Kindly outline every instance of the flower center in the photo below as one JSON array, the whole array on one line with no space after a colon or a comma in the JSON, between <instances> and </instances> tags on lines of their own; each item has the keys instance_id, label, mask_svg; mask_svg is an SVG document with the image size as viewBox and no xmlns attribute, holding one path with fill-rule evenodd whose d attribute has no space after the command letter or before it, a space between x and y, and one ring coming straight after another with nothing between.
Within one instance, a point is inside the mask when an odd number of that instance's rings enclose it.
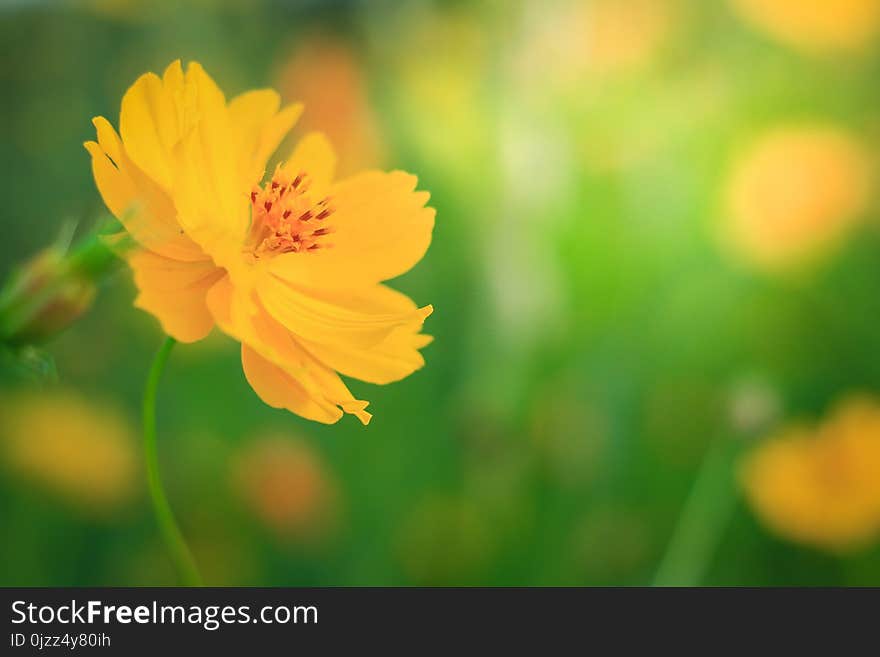
<instances>
[{"instance_id":1,"label":"flower center","mask_svg":"<svg viewBox=\"0 0 880 657\"><path fill-rule=\"evenodd\" d=\"M252 221L248 249L257 258L286 253L312 252L322 248L332 247L322 238L334 231L324 221L335 211L330 205L330 198L326 197L316 200L309 193L310 181L305 171L293 175L279 165L269 182L262 187L255 187L250 196L252 207Z\"/></svg>"}]
</instances>

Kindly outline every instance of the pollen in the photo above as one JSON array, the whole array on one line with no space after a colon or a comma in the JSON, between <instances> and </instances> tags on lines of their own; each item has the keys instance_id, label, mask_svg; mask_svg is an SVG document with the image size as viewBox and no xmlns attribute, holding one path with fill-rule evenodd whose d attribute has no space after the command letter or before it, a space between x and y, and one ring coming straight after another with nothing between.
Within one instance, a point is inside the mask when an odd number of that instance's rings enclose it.
<instances>
[{"instance_id":1,"label":"pollen","mask_svg":"<svg viewBox=\"0 0 880 657\"><path fill-rule=\"evenodd\" d=\"M279 164L270 180L263 187L255 187L250 194L252 209L252 221L248 249L257 258L286 253L312 252L332 246L324 239L334 231L325 221L334 213L330 197L316 198L310 191L309 175L303 171L292 173Z\"/></svg>"}]
</instances>

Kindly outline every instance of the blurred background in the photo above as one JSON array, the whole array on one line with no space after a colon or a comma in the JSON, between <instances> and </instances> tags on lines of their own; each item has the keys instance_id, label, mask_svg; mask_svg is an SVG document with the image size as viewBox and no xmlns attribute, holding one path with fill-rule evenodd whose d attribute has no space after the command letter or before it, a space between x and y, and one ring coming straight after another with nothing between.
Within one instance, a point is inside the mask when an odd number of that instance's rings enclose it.
<instances>
[{"instance_id":1,"label":"blurred background","mask_svg":"<svg viewBox=\"0 0 880 657\"><path fill-rule=\"evenodd\" d=\"M640 585L654 582L720 585L879 585L880 573L880 242L877 168L880 138L880 0L649 0L390 2L98 0L79 2L4 0L0 3L2 101L0 107L1 280L50 243L87 237L106 215L81 142L94 136L90 118L101 113L116 124L123 91L145 70L161 71L172 59L199 60L229 95L267 85L307 107L293 137L320 128L340 151L342 175L373 167L414 171L438 212L434 240L424 262L392 284L422 304L433 303L426 368L390 387L350 383L376 416L366 429L349 416L330 428L267 407L253 394L240 369L238 345L220 334L174 351L159 392L159 448L168 495L210 585ZM75 296L86 311L71 327L38 348L5 348L0 385L0 585L164 585L176 581L149 508L139 441L139 403L149 363L162 338L157 321L131 306L135 291L129 273L120 267L92 293Z\"/></svg>"}]
</instances>

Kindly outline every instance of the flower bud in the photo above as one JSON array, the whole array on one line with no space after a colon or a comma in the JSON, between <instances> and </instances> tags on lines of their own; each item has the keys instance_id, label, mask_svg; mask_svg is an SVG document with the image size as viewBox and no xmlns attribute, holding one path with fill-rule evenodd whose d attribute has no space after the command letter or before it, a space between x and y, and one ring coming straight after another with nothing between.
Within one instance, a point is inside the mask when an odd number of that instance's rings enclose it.
<instances>
[{"instance_id":1,"label":"flower bud","mask_svg":"<svg viewBox=\"0 0 880 657\"><path fill-rule=\"evenodd\" d=\"M56 245L46 248L14 272L0 292L0 341L13 345L31 344L45 341L64 329L76 320L90 307L96 293L96 281L113 265L114 257L105 244L96 237L86 241L70 253Z\"/></svg>"}]
</instances>

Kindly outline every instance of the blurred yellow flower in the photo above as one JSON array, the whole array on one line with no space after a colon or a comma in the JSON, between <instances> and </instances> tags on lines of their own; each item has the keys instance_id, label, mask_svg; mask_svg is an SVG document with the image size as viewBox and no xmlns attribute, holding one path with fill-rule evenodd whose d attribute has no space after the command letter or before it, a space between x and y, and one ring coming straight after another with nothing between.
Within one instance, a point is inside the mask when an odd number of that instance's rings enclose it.
<instances>
[{"instance_id":1,"label":"blurred yellow flower","mask_svg":"<svg viewBox=\"0 0 880 657\"><path fill-rule=\"evenodd\" d=\"M746 22L780 40L793 46L809 52L825 52L858 51L871 44L880 30L880 0L779 0L732 0L733 9Z\"/></svg>"},{"instance_id":2,"label":"blurred yellow flower","mask_svg":"<svg viewBox=\"0 0 880 657\"><path fill-rule=\"evenodd\" d=\"M109 511L130 500L136 489L138 468L134 435L126 418L115 409L83 398L71 392L53 392L5 394L0 400L0 431L3 459L11 472L59 495L68 502L91 511Z\"/></svg>"},{"instance_id":3,"label":"blurred yellow flower","mask_svg":"<svg viewBox=\"0 0 880 657\"><path fill-rule=\"evenodd\" d=\"M531 87L545 89L549 84L558 89L583 94L585 80L633 73L649 64L668 41L680 14L677 0L595 0L591 2L561 2L548 7L547 2L533 2L525 6L525 39L514 60L519 79Z\"/></svg>"},{"instance_id":4,"label":"blurred yellow flower","mask_svg":"<svg viewBox=\"0 0 880 657\"><path fill-rule=\"evenodd\" d=\"M866 209L871 194L871 168L869 157L855 136L838 127L817 125L778 128L760 137L735 163L726 186L724 235L730 246L742 259L760 268L770 270L784 269L803 264L831 248L851 230Z\"/></svg>"},{"instance_id":5,"label":"blurred yellow flower","mask_svg":"<svg viewBox=\"0 0 880 657\"><path fill-rule=\"evenodd\" d=\"M642 66L650 60L666 42L679 11L676 0L601 0L582 4L589 9L585 15L588 37L583 39L585 60L591 70L600 73L627 72Z\"/></svg>"},{"instance_id":6,"label":"blurred yellow flower","mask_svg":"<svg viewBox=\"0 0 880 657\"><path fill-rule=\"evenodd\" d=\"M259 520L283 539L318 540L325 537L338 524L339 494L337 486L320 457L306 442L283 436L270 436L249 441L233 463L233 481L238 495Z\"/></svg>"},{"instance_id":7,"label":"blurred yellow flower","mask_svg":"<svg viewBox=\"0 0 880 657\"><path fill-rule=\"evenodd\" d=\"M377 120L370 104L365 76L358 56L342 41L321 34L302 42L284 63L278 76L278 87L283 96L300 98L310 112L303 118L301 127L304 131L321 129L339 149L338 171L342 175L351 174L363 167L380 165L385 158Z\"/></svg>"},{"instance_id":8,"label":"blurred yellow flower","mask_svg":"<svg viewBox=\"0 0 880 657\"><path fill-rule=\"evenodd\" d=\"M843 401L818 428L792 426L755 449L743 462L740 474L747 499L763 522L781 536L836 552L841 552L862 547L880 535L880 406L873 400L855 397Z\"/></svg>"},{"instance_id":9,"label":"blurred yellow flower","mask_svg":"<svg viewBox=\"0 0 880 657\"><path fill-rule=\"evenodd\" d=\"M105 202L138 244L127 256L139 291L135 304L156 316L170 336L188 343L205 337L215 324L242 343L242 364L248 381L265 403L325 423L335 423L345 411L367 423L371 416L364 410L368 402L355 399L337 373L379 384L400 380L425 364L418 350L431 340L419 332L432 306L418 308L408 297L380 284L409 270L422 258L431 240L435 212L425 206L429 194L415 191L416 177L402 172L370 171L333 183L335 156L326 138L317 132L307 135L261 187L268 159L299 116L301 105L281 107L278 93L268 89L245 92L227 103L225 96L197 62L190 63L185 73L177 60L160 76L147 72L130 87L122 101L119 136L103 116L93 119L99 140L87 142L95 180Z\"/></svg>"}]
</instances>

